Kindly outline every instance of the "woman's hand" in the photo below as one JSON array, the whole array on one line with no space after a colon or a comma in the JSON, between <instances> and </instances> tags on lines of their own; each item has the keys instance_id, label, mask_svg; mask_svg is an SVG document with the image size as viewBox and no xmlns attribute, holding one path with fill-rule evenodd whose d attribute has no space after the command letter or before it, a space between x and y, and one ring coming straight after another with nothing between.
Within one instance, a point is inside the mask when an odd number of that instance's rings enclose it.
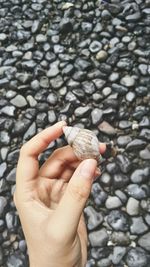
<instances>
[{"instance_id":1,"label":"woman's hand","mask_svg":"<svg viewBox=\"0 0 150 267\"><path fill-rule=\"evenodd\" d=\"M97 162L93 159L89 159L79 162L72 150L69 146L58 149L50 156L39 170L38 156L46 149L50 142L56 139L63 134L62 128L66 123L61 121L39 133L24 145L21 149L17 168L16 189L14 196L14 201L18 211L26 240L28 249L30 263L30 267L81 267L85 266L87 257L87 235L84 220L82 213L89 195L94 178L97 173ZM101 143L100 150L102 154L105 150L105 145Z\"/></svg>"}]
</instances>

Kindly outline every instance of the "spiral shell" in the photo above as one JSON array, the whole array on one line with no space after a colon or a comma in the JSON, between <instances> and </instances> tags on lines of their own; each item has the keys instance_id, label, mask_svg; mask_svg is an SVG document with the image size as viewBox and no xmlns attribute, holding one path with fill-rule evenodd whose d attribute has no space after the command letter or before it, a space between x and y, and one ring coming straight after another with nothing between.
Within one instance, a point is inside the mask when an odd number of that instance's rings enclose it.
<instances>
[{"instance_id":1,"label":"spiral shell","mask_svg":"<svg viewBox=\"0 0 150 267\"><path fill-rule=\"evenodd\" d=\"M99 146L99 142L96 136L92 131L85 129L81 129L77 127L64 126L63 129L66 139L69 145L72 147L75 154L79 160L85 160L83 159L93 158L99 161L100 155Z\"/></svg>"}]
</instances>

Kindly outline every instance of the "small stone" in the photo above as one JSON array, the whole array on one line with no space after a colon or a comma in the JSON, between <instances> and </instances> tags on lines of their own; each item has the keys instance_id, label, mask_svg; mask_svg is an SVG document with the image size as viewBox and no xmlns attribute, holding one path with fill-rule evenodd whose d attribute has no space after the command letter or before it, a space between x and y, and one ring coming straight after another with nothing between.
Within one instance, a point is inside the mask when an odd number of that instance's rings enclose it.
<instances>
[{"instance_id":1,"label":"small stone","mask_svg":"<svg viewBox=\"0 0 150 267\"><path fill-rule=\"evenodd\" d=\"M36 42L41 43L43 43L47 41L47 39L46 35L40 34L39 33L36 37Z\"/></svg>"},{"instance_id":2,"label":"small stone","mask_svg":"<svg viewBox=\"0 0 150 267\"><path fill-rule=\"evenodd\" d=\"M107 201L106 199L105 205L107 209L115 209L122 206L122 202L120 200L117 196L108 196Z\"/></svg>"},{"instance_id":3,"label":"small stone","mask_svg":"<svg viewBox=\"0 0 150 267\"><path fill-rule=\"evenodd\" d=\"M125 135L127 136L119 136L117 140L117 145L118 143L119 147L124 147L133 140L132 139L129 135Z\"/></svg>"},{"instance_id":4,"label":"small stone","mask_svg":"<svg viewBox=\"0 0 150 267\"><path fill-rule=\"evenodd\" d=\"M109 81L112 82L116 82L119 78L119 73L115 72L112 72L109 77Z\"/></svg>"},{"instance_id":5,"label":"small stone","mask_svg":"<svg viewBox=\"0 0 150 267\"><path fill-rule=\"evenodd\" d=\"M126 249L127 250L125 247L115 246L113 250L113 253L111 258L114 265L115 263L115 265L118 264L119 264L126 253Z\"/></svg>"},{"instance_id":6,"label":"small stone","mask_svg":"<svg viewBox=\"0 0 150 267\"><path fill-rule=\"evenodd\" d=\"M150 129L145 129L147 128L143 129L142 129L139 136L144 139L148 141L150 141ZM140 125L141 127L141 124Z\"/></svg>"},{"instance_id":7,"label":"small stone","mask_svg":"<svg viewBox=\"0 0 150 267\"><path fill-rule=\"evenodd\" d=\"M138 139L134 139L134 140L129 143L128 142L127 148L126 146L127 151L131 151L143 149L145 147L146 143L145 141Z\"/></svg>"},{"instance_id":8,"label":"small stone","mask_svg":"<svg viewBox=\"0 0 150 267\"><path fill-rule=\"evenodd\" d=\"M125 232L128 231L129 227L129 222L127 213L123 211L119 210L112 210L109 214L107 218L107 221L108 223L114 230L119 231Z\"/></svg>"},{"instance_id":9,"label":"small stone","mask_svg":"<svg viewBox=\"0 0 150 267\"><path fill-rule=\"evenodd\" d=\"M134 248L130 248L127 254L126 258L126 262L128 266L129 267L146 267L148 263L148 259L146 253L142 248L138 247Z\"/></svg>"},{"instance_id":10,"label":"small stone","mask_svg":"<svg viewBox=\"0 0 150 267\"><path fill-rule=\"evenodd\" d=\"M131 103L132 102L135 100L136 96L134 92L128 92L126 95L126 100Z\"/></svg>"},{"instance_id":11,"label":"small stone","mask_svg":"<svg viewBox=\"0 0 150 267\"><path fill-rule=\"evenodd\" d=\"M6 169L7 169L7 165L6 162L4 162L0 164L0 178L2 178L5 173Z\"/></svg>"},{"instance_id":12,"label":"small stone","mask_svg":"<svg viewBox=\"0 0 150 267\"><path fill-rule=\"evenodd\" d=\"M43 88L49 88L50 84L49 86L49 80L46 76L42 76L40 79L40 86Z\"/></svg>"},{"instance_id":13,"label":"small stone","mask_svg":"<svg viewBox=\"0 0 150 267\"><path fill-rule=\"evenodd\" d=\"M131 128L132 124L131 121L125 120L121 120L119 123L119 128L122 129L126 129Z\"/></svg>"},{"instance_id":14,"label":"small stone","mask_svg":"<svg viewBox=\"0 0 150 267\"><path fill-rule=\"evenodd\" d=\"M16 108L13 106L6 106L2 108L1 111L2 113L9 116L14 117Z\"/></svg>"},{"instance_id":15,"label":"small stone","mask_svg":"<svg viewBox=\"0 0 150 267\"><path fill-rule=\"evenodd\" d=\"M91 115L93 125L98 125L96 124L100 123L101 119L102 121L103 111L100 109L96 108L92 110Z\"/></svg>"},{"instance_id":16,"label":"small stone","mask_svg":"<svg viewBox=\"0 0 150 267\"><path fill-rule=\"evenodd\" d=\"M62 10L66 10L72 7L74 7L74 4L69 2L66 2L64 5L63 3Z\"/></svg>"},{"instance_id":17,"label":"small stone","mask_svg":"<svg viewBox=\"0 0 150 267\"><path fill-rule=\"evenodd\" d=\"M90 44L89 49L92 53L97 53L100 49L101 51L102 45L101 43L97 41L94 41Z\"/></svg>"},{"instance_id":18,"label":"small stone","mask_svg":"<svg viewBox=\"0 0 150 267\"><path fill-rule=\"evenodd\" d=\"M33 80L31 83L31 88L34 90L38 90L40 87L39 81L37 80Z\"/></svg>"},{"instance_id":19,"label":"small stone","mask_svg":"<svg viewBox=\"0 0 150 267\"><path fill-rule=\"evenodd\" d=\"M139 213L139 201L132 197L131 196L128 200L126 207L127 213L132 216L140 214Z\"/></svg>"},{"instance_id":20,"label":"small stone","mask_svg":"<svg viewBox=\"0 0 150 267\"><path fill-rule=\"evenodd\" d=\"M84 211L86 216L87 216L88 220L87 226L89 230L93 230L94 229L98 226L103 222L103 217L101 212L96 212L92 206L87 206L89 207L86 207Z\"/></svg>"},{"instance_id":21,"label":"small stone","mask_svg":"<svg viewBox=\"0 0 150 267\"><path fill-rule=\"evenodd\" d=\"M120 232L113 232L112 235L112 242L118 245L125 246L129 245L130 241L130 239L128 233Z\"/></svg>"},{"instance_id":22,"label":"small stone","mask_svg":"<svg viewBox=\"0 0 150 267\"><path fill-rule=\"evenodd\" d=\"M50 124L52 124L56 122L57 118L55 113L54 110L49 110L48 113L48 120Z\"/></svg>"},{"instance_id":23,"label":"small stone","mask_svg":"<svg viewBox=\"0 0 150 267\"><path fill-rule=\"evenodd\" d=\"M59 75L57 75L57 76L51 79L50 81L52 88L56 89L56 90L62 87L64 82L61 76Z\"/></svg>"},{"instance_id":24,"label":"small stone","mask_svg":"<svg viewBox=\"0 0 150 267\"><path fill-rule=\"evenodd\" d=\"M147 167L143 169L137 169L131 174L131 178L130 178L133 183L143 183L147 181L148 181L148 180L150 173L150 168L148 167Z\"/></svg>"},{"instance_id":25,"label":"small stone","mask_svg":"<svg viewBox=\"0 0 150 267\"><path fill-rule=\"evenodd\" d=\"M11 183L15 183L16 181L16 168L13 168L9 173L6 178L7 181Z\"/></svg>"},{"instance_id":26,"label":"small stone","mask_svg":"<svg viewBox=\"0 0 150 267\"><path fill-rule=\"evenodd\" d=\"M128 92L128 88L122 85L115 83L113 83L112 86L112 90L122 96L126 94Z\"/></svg>"},{"instance_id":27,"label":"small stone","mask_svg":"<svg viewBox=\"0 0 150 267\"><path fill-rule=\"evenodd\" d=\"M19 95L15 96L13 99L12 98L10 102L12 102L10 103L17 107L22 108L26 106L27 105L27 101L26 100L23 96L18 94Z\"/></svg>"},{"instance_id":28,"label":"small stone","mask_svg":"<svg viewBox=\"0 0 150 267\"><path fill-rule=\"evenodd\" d=\"M150 146L149 145L143 150L141 150L139 154L141 159L148 160L150 160Z\"/></svg>"},{"instance_id":29,"label":"small stone","mask_svg":"<svg viewBox=\"0 0 150 267\"><path fill-rule=\"evenodd\" d=\"M144 187L137 184L131 184L127 186L127 192L129 196L131 196L136 199L139 200L143 199L147 197L147 195L146 191Z\"/></svg>"},{"instance_id":30,"label":"small stone","mask_svg":"<svg viewBox=\"0 0 150 267\"><path fill-rule=\"evenodd\" d=\"M34 99L32 95L28 95L27 98L26 98L29 103L30 107L35 107L37 105L37 101Z\"/></svg>"},{"instance_id":31,"label":"small stone","mask_svg":"<svg viewBox=\"0 0 150 267\"><path fill-rule=\"evenodd\" d=\"M95 205L99 206L98 207L105 203L106 199L107 199L107 195L106 193L98 183L94 183L92 187L91 194L94 200Z\"/></svg>"},{"instance_id":32,"label":"small stone","mask_svg":"<svg viewBox=\"0 0 150 267\"><path fill-rule=\"evenodd\" d=\"M100 50L96 55L96 59L101 62L101 61L105 61L105 60L108 56L107 52L104 50Z\"/></svg>"},{"instance_id":33,"label":"small stone","mask_svg":"<svg viewBox=\"0 0 150 267\"><path fill-rule=\"evenodd\" d=\"M8 132L4 131L0 131L0 144L4 145L8 145L10 142L10 134L9 136Z\"/></svg>"},{"instance_id":34,"label":"small stone","mask_svg":"<svg viewBox=\"0 0 150 267\"><path fill-rule=\"evenodd\" d=\"M7 39L7 35L4 33L0 33L0 41L5 41Z\"/></svg>"},{"instance_id":35,"label":"small stone","mask_svg":"<svg viewBox=\"0 0 150 267\"><path fill-rule=\"evenodd\" d=\"M106 134L110 136L114 136L116 133L116 131L108 122L104 121L100 124L99 124L98 128L101 132Z\"/></svg>"},{"instance_id":36,"label":"small stone","mask_svg":"<svg viewBox=\"0 0 150 267\"><path fill-rule=\"evenodd\" d=\"M52 105L56 105L58 100L58 98L56 94L54 93L50 93L47 98L48 103L50 103Z\"/></svg>"},{"instance_id":37,"label":"small stone","mask_svg":"<svg viewBox=\"0 0 150 267\"><path fill-rule=\"evenodd\" d=\"M15 267L13 266L18 267L23 267L24 265L23 261L22 261L21 257L15 254L11 255L10 255L7 260L7 263L6 263L8 267Z\"/></svg>"},{"instance_id":38,"label":"small stone","mask_svg":"<svg viewBox=\"0 0 150 267\"><path fill-rule=\"evenodd\" d=\"M2 217L6 210L7 204L7 199L5 197L1 196L0 197L0 219Z\"/></svg>"},{"instance_id":39,"label":"small stone","mask_svg":"<svg viewBox=\"0 0 150 267\"><path fill-rule=\"evenodd\" d=\"M6 160L8 153L8 147L2 147L0 151L1 157L3 161Z\"/></svg>"},{"instance_id":40,"label":"small stone","mask_svg":"<svg viewBox=\"0 0 150 267\"><path fill-rule=\"evenodd\" d=\"M150 232L147 233L139 238L138 243L141 247L150 252Z\"/></svg>"},{"instance_id":41,"label":"small stone","mask_svg":"<svg viewBox=\"0 0 150 267\"><path fill-rule=\"evenodd\" d=\"M54 49L54 53L57 54L63 53L64 51L64 46L63 46L59 44L55 44L53 48Z\"/></svg>"},{"instance_id":42,"label":"small stone","mask_svg":"<svg viewBox=\"0 0 150 267\"><path fill-rule=\"evenodd\" d=\"M87 116L89 113L91 109L90 107L86 106L84 107L80 107L76 108L74 114L75 112L75 116L80 117Z\"/></svg>"},{"instance_id":43,"label":"small stone","mask_svg":"<svg viewBox=\"0 0 150 267\"><path fill-rule=\"evenodd\" d=\"M137 234L137 235L145 233L148 229L148 227L144 222L142 217L133 217L131 220L130 230L131 234Z\"/></svg>"},{"instance_id":44,"label":"small stone","mask_svg":"<svg viewBox=\"0 0 150 267\"><path fill-rule=\"evenodd\" d=\"M92 23L86 22L82 22L81 27L81 28L84 33L85 34L89 34L92 30L93 26Z\"/></svg>"},{"instance_id":45,"label":"small stone","mask_svg":"<svg viewBox=\"0 0 150 267\"><path fill-rule=\"evenodd\" d=\"M103 88L106 82L105 80L101 79L97 79L99 78L95 79L94 78L93 82L98 90Z\"/></svg>"},{"instance_id":46,"label":"small stone","mask_svg":"<svg viewBox=\"0 0 150 267\"><path fill-rule=\"evenodd\" d=\"M132 165L129 159L124 155L120 154L119 156L118 154L116 160L117 158L117 164L119 165L120 169L123 173L128 173L131 169Z\"/></svg>"},{"instance_id":47,"label":"small stone","mask_svg":"<svg viewBox=\"0 0 150 267\"><path fill-rule=\"evenodd\" d=\"M36 124L37 123L33 122L28 129L24 135L24 137L22 137L26 140L29 139L33 136L35 135L36 131Z\"/></svg>"},{"instance_id":48,"label":"small stone","mask_svg":"<svg viewBox=\"0 0 150 267\"><path fill-rule=\"evenodd\" d=\"M89 234L89 239L92 246L93 247L101 247L106 246L107 243L109 238L107 233L105 229L103 227L101 230L97 231L95 231Z\"/></svg>"}]
</instances>

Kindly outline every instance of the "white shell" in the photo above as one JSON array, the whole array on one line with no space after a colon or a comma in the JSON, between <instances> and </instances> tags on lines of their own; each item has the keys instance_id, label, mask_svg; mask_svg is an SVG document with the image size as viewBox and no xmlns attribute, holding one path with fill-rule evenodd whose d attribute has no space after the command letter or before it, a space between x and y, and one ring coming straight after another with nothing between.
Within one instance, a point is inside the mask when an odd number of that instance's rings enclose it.
<instances>
[{"instance_id":1,"label":"white shell","mask_svg":"<svg viewBox=\"0 0 150 267\"><path fill-rule=\"evenodd\" d=\"M77 127L64 126L63 129L66 139L68 143L73 149L74 152L78 159L82 160L90 158L93 158L99 160L100 156L99 146L99 142L96 136L92 131L85 129L81 129Z\"/></svg>"}]
</instances>

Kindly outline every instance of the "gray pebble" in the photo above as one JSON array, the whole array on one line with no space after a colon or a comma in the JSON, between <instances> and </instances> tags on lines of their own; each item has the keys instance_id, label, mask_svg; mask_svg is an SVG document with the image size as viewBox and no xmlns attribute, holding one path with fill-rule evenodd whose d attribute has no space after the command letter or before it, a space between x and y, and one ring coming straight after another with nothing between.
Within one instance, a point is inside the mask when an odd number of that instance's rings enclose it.
<instances>
[{"instance_id":1,"label":"gray pebble","mask_svg":"<svg viewBox=\"0 0 150 267\"><path fill-rule=\"evenodd\" d=\"M22 108L26 106L27 105L27 101L26 100L23 96L18 94L19 95L15 96L12 100L11 98L11 102L10 100L11 104L15 105L14 106Z\"/></svg>"},{"instance_id":2,"label":"gray pebble","mask_svg":"<svg viewBox=\"0 0 150 267\"><path fill-rule=\"evenodd\" d=\"M0 197L0 216L1 218L6 211L7 203L7 199L5 197L1 196Z\"/></svg>"},{"instance_id":3,"label":"gray pebble","mask_svg":"<svg viewBox=\"0 0 150 267\"><path fill-rule=\"evenodd\" d=\"M103 216L101 212L97 212L92 206L87 206L89 207L86 207L84 211L88 219L87 226L89 230L93 230L94 229L98 226L103 222Z\"/></svg>"},{"instance_id":4,"label":"gray pebble","mask_svg":"<svg viewBox=\"0 0 150 267\"><path fill-rule=\"evenodd\" d=\"M7 169L7 165L6 162L4 162L0 164L0 178L2 178L5 173L6 169Z\"/></svg>"},{"instance_id":5,"label":"gray pebble","mask_svg":"<svg viewBox=\"0 0 150 267\"><path fill-rule=\"evenodd\" d=\"M127 213L123 211L119 210L112 210L109 214L107 218L107 221L108 223L114 230L119 231L126 232L129 228L129 222Z\"/></svg>"},{"instance_id":6,"label":"gray pebble","mask_svg":"<svg viewBox=\"0 0 150 267\"><path fill-rule=\"evenodd\" d=\"M120 263L126 253L127 249L125 247L115 246L113 250L113 253L111 258L113 263L114 265L115 263L115 265Z\"/></svg>"},{"instance_id":7,"label":"gray pebble","mask_svg":"<svg viewBox=\"0 0 150 267\"><path fill-rule=\"evenodd\" d=\"M146 267L148 262L147 256L145 251L141 248L139 247L135 247L137 248L130 248L127 254L126 258L126 262L128 265L128 267Z\"/></svg>"},{"instance_id":8,"label":"gray pebble","mask_svg":"<svg viewBox=\"0 0 150 267\"><path fill-rule=\"evenodd\" d=\"M148 251L150 251L150 232L147 233L139 238L138 243L139 245Z\"/></svg>"},{"instance_id":9,"label":"gray pebble","mask_svg":"<svg viewBox=\"0 0 150 267\"><path fill-rule=\"evenodd\" d=\"M98 125L96 124L100 123L101 119L102 121L103 111L101 109L97 108L96 108L92 110L91 115L93 125Z\"/></svg>"},{"instance_id":10,"label":"gray pebble","mask_svg":"<svg viewBox=\"0 0 150 267\"><path fill-rule=\"evenodd\" d=\"M89 234L89 238L90 242L93 247L101 247L106 246L107 243L109 238L106 230L104 229L106 228L103 228L100 230L92 232Z\"/></svg>"},{"instance_id":11,"label":"gray pebble","mask_svg":"<svg viewBox=\"0 0 150 267\"><path fill-rule=\"evenodd\" d=\"M108 196L107 201L106 199L105 205L107 209L114 209L118 208L122 206L122 202L120 200L117 196Z\"/></svg>"},{"instance_id":12,"label":"gray pebble","mask_svg":"<svg viewBox=\"0 0 150 267\"><path fill-rule=\"evenodd\" d=\"M139 201L136 199L132 197L131 196L128 200L126 207L127 213L132 216L140 214L139 213Z\"/></svg>"},{"instance_id":13,"label":"gray pebble","mask_svg":"<svg viewBox=\"0 0 150 267\"><path fill-rule=\"evenodd\" d=\"M131 234L135 234L137 235L145 233L148 229L148 227L144 222L143 218L141 217L133 217L131 220L130 230Z\"/></svg>"}]
</instances>

